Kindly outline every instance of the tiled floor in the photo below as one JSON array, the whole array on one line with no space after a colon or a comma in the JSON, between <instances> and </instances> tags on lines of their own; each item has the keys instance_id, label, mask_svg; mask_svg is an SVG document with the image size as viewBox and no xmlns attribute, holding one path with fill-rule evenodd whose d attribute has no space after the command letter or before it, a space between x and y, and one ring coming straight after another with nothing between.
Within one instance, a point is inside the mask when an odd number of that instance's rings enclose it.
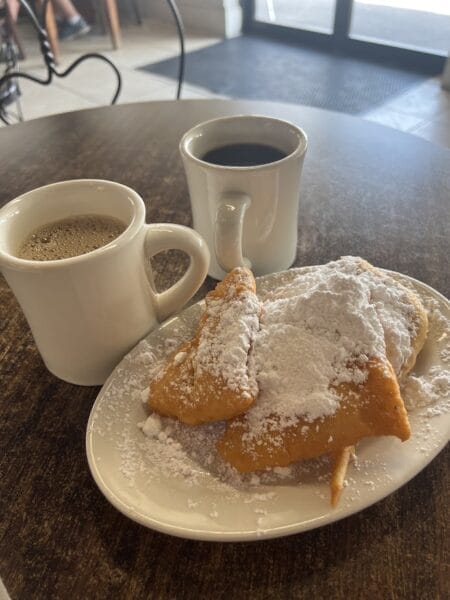
<instances>
[{"instance_id":1,"label":"tiled floor","mask_svg":"<svg viewBox=\"0 0 450 600\"><path fill-rule=\"evenodd\" d=\"M441 82L439 78L434 78L428 80L416 87L399 96L375 110L368 112L364 117L370 120L419 136L432 142L450 148L450 92L441 89Z\"/></svg>"},{"instance_id":2,"label":"tiled floor","mask_svg":"<svg viewBox=\"0 0 450 600\"><path fill-rule=\"evenodd\" d=\"M137 71L136 67L175 56L179 50L178 39L173 27L159 23L146 21L142 26L128 25L122 29L123 37L123 46L118 50L112 50L109 36L94 33L77 40L61 43L61 63L57 66L60 73L82 54L90 52L100 53L111 59L120 70L122 77L122 90L118 101L122 103L175 98L177 85L173 80ZM116 90L116 76L109 65L96 59L91 59L84 62L65 78L54 78L51 86L42 86L22 79L20 83L22 91L22 108L26 120L60 112L109 104ZM20 70L38 77L45 77L46 72L38 49L34 31L29 26L20 26L21 38L24 43L27 59L19 62ZM215 38L195 34L187 36L186 50L191 51L219 41ZM183 98L195 98L214 97L210 92L185 84L183 88Z\"/></svg>"},{"instance_id":3,"label":"tiled floor","mask_svg":"<svg viewBox=\"0 0 450 600\"><path fill-rule=\"evenodd\" d=\"M119 99L120 103L176 98L176 82L163 77L136 70L136 67L178 55L179 46L174 27L153 21L146 21L142 26L126 25L123 29L123 47L116 51L112 51L108 35L91 34L81 39L61 44L62 64L58 67L62 70L81 54L87 52L100 52L113 60L120 70L123 78L123 88ZM56 79L50 87L40 86L30 82L23 82L23 111L26 120L54 113L109 104L115 89L115 76L108 64L90 59L65 79ZM391 101L363 116L368 119L424 138L430 141L450 148L450 93L441 89L440 80L436 78L428 80ZM21 69L38 76L44 75L42 60L38 51L33 31L22 27L22 33L28 56L26 60L20 63ZM215 43L220 40L200 34L188 34L186 44L187 52ZM206 89L184 84L182 98L205 98L216 97Z\"/></svg>"}]
</instances>

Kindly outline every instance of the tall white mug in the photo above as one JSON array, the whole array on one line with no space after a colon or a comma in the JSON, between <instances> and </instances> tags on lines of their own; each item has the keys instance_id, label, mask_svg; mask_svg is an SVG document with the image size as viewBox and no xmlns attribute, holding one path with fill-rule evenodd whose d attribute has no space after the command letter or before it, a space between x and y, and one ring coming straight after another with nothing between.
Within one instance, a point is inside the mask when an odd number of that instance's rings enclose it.
<instances>
[{"instance_id":1,"label":"tall white mug","mask_svg":"<svg viewBox=\"0 0 450 600\"><path fill-rule=\"evenodd\" d=\"M211 255L209 274L216 279L222 279L226 272L237 266L250 266L256 275L262 275L286 269L295 261L297 247L298 213L301 175L307 144L307 137L303 130L286 121L263 116L242 115L215 119L197 125L185 134L180 143L180 150L184 165L189 189L194 227L207 242ZM213 160L211 152L219 149L226 150L231 160L224 159L220 165ZM240 150L250 151L248 164L238 164ZM264 156L258 156L258 149L262 146L269 150L269 159L264 162ZM270 160L270 149L275 149L275 160Z\"/></svg>"},{"instance_id":2,"label":"tall white mug","mask_svg":"<svg viewBox=\"0 0 450 600\"><path fill-rule=\"evenodd\" d=\"M29 192L11 201L0 210L0 269L23 309L44 362L52 373L68 382L83 385L101 385L124 354L160 322L179 309L194 295L206 276L209 263L208 248L200 236L189 228L171 224L145 224L145 206L140 196L130 188L114 182L98 180L74 180L49 185ZM29 234L42 225L80 214L108 215L120 219L126 226L125 231L105 246L81 255L59 260L27 260L17 257L18 248ZM179 249L190 255L190 265L182 278L166 291L157 294L154 286L148 258L167 249Z\"/></svg>"}]
</instances>

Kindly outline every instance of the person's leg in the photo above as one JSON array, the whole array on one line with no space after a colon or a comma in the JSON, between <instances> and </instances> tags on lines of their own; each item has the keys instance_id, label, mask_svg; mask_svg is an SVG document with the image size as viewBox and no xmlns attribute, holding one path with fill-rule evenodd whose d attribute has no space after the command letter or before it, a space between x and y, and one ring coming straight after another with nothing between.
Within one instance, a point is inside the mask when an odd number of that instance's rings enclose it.
<instances>
[{"instance_id":1,"label":"person's leg","mask_svg":"<svg viewBox=\"0 0 450 600\"><path fill-rule=\"evenodd\" d=\"M67 20L76 17L81 17L81 16L71 1L72 0L52 0L54 7L55 12L57 16Z\"/></svg>"},{"instance_id":2,"label":"person's leg","mask_svg":"<svg viewBox=\"0 0 450 600\"><path fill-rule=\"evenodd\" d=\"M70 39L84 35L90 31L90 27L83 18L70 0L51 0L58 19L58 30L60 39Z\"/></svg>"},{"instance_id":3,"label":"person's leg","mask_svg":"<svg viewBox=\"0 0 450 600\"><path fill-rule=\"evenodd\" d=\"M18 0L6 0L6 3L8 7L9 13L11 18L14 23L17 21L18 13L19 13L20 5Z\"/></svg>"}]
</instances>

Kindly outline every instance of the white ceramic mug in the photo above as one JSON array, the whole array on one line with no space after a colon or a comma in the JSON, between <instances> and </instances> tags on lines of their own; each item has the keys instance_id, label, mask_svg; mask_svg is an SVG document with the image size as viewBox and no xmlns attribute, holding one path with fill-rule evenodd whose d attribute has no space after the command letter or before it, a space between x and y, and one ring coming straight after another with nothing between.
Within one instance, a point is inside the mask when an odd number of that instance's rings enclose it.
<instances>
[{"instance_id":1,"label":"white ceramic mug","mask_svg":"<svg viewBox=\"0 0 450 600\"><path fill-rule=\"evenodd\" d=\"M179 309L194 295L206 276L209 263L209 253L206 244L196 232L186 227L170 224L145 225L145 206L140 196L130 188L114 182L98 180L74 180L49 185L26 193L5 205L0 211L0 268L21 306L30 326L38 348L48 369L63 380L82 385L102 384L123 355L160 322ZM22 242L34 230L42 225L78 214L112 215L125 223L125 231L108 244L85 254L60 260L42 261L20 259L16 254ZM158 294L154 287L148 258L167 249L178 249L187 253L191 260L189 268L182 278L166 291Z\"/></svg>"},{"instance_id":2,"label":"white ceramic mug","mask_svg":"<svg viewBox=\"0 0 450 600\"><path fill-rule=\"evenodd\" d=\"M194 229L200 233L209 246L211 257L209 274L216 279L222 279L226 272L237 266L249 265L257 276L287 269L295 261L297 246L298 213L301 173L308 140L303 130L288 122L270 117L242 115L215 119L197 125L185 134L179 144L187 178L192 208ZM206 153L224 146L236 144L257 144L274 147L285 155L281 160L253 166L223 166L204 160Z\"/></svg>"}]
</instances>

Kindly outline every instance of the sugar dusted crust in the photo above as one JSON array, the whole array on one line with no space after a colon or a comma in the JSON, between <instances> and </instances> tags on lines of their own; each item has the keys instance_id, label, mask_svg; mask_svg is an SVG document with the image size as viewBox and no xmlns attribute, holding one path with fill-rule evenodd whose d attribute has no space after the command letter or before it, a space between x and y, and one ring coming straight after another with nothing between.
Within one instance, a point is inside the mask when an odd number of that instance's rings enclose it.
<instances>
[{"instance_id":1,"label":"sugar dusted crust","mask_svg":"<svg viewBox=\"0 0 450 600\"><path fill-rule=\"evenodd\" d=\"M148 402L149 408L161 415L177 418L188 424L198 424L195 415L197 410L192 400L192 394L194 379L193 357L198 341L194 338L181 346L170 356L165 367L151 382Z\"/></svg>"},{"instance_id":2,"label":"sugar dusted crust","mask_svg":"<svg viewBox=\"0 0 450 600\"><path fill-rule=\"evenodd\" d=\"M354 445L365 437L390 435L397 436L403 441L410 437L410 429L408 419L395 374L389 364L373 360L368 365L368 377L364 384L345 383L338 386L337 391L341 399L339 408L334 415L312 423L301 417L293 427L279 428L277 415L273 415L270 424L259 433L252 435L245 417L231 421L218 445L218 450L223 459L230 463L240 472L246 472L264 469L275 466L286 466L294 462L313 458L326 454L333 454L346 447Z\"/></svg>"},{"instance_id":3,"label":"sugar dusted crust","mask_svg":"<svg viewBox=\"0 0 450 600\"><path fill-rule=\"evenodd\" d=\"M249 408L255 401L257 394L256 382L249 377L247 361L249 349L256 332L261 304L257 298L255 281L252 272L244 268L237 268L228 274L205 298L205 311L201 318L195 337L173 353L164 369L150 384L149 397L149 407L162 415L175 417L187 424L192 425L213 421L225 420L237 416Z\"/></svg>"},{"instance_id":4,"label":"sugar dusted crust","mask_svg":"<svg viewBox=\"0 0 450 600\"><path fill-rule=\"evenodd\" d=\"M419 297L411 290L367 262L362 260L365 270L369 271L379 278L387 284L403 292L409 306L410 310L408 321L408 328L410 335L410 352L409 356L401 365L396 374L399 381L401 382L414 366L418 355L424 346L428 333L429 326L427 313ZM387 341L386 355L390 361L393 350Z\"/></svg>"}]
</instances>

